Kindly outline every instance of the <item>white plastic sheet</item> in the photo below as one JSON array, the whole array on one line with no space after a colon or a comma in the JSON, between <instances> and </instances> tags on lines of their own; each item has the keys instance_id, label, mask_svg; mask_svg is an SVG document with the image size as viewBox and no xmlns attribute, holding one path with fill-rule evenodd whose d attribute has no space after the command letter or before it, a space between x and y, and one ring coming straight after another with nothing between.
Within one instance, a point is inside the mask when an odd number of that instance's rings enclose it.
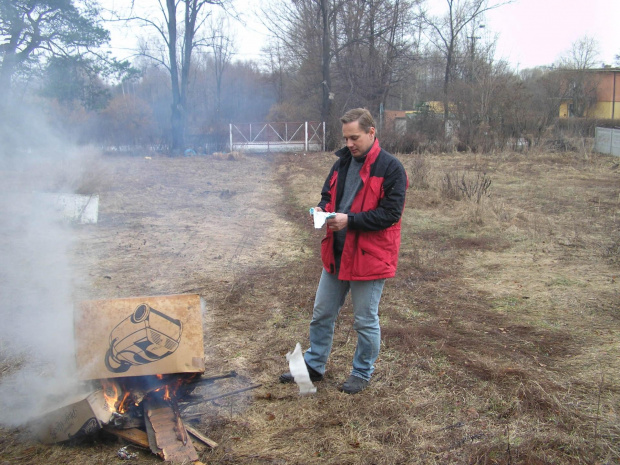
<instances>
[{"instance_id":1,"label":"white plastic sheet","mask_svg":"<svg viewBox=\"0 0 620 465\"><path fill-rule=\"evenodd\" d=\"M311 381L307 367L302 353L300 344L297 343L294 351L286 354L286 358L289 364L289 369L300 390L301 395L316 393L316 388Z\"/></svg>"}]
</instances>

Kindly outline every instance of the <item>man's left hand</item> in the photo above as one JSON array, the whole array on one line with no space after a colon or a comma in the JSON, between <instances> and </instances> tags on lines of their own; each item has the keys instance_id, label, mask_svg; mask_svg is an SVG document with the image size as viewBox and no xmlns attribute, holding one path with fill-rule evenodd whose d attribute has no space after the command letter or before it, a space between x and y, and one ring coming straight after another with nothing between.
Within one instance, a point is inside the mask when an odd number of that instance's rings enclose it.
<instances>
[{"instance_id":1,"label":"man's left hand","mask_svg":"<svg viewBox=\"0 0 620 465\"><path fill-rule=\"evenodd\" d=\"M333 231L339 231L346 228L348 224L348 215L344 213L336 213L335 217L327 219L326 222L327 228Z\"/></svg>"}]
</instances>

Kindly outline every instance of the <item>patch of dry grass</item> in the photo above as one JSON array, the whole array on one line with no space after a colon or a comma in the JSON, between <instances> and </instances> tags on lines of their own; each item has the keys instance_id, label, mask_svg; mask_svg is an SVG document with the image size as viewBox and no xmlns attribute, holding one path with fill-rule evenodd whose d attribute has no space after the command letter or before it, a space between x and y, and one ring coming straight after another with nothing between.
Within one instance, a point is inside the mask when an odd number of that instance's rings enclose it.
<instances>
[{"instance_id":1,"label":"patch of dry grass","mask_svg":"<svg viewBox=\"0 0 620 465\"><path fill-rule=\"evenodd\" d=\"M257 411L268 419L255 430L261 437L248 437L245 448L239 444L237 461L255 463L611 463L618 458L617 425L618 380L612 368L568 366L582 358L591 362L604 350L617 357L619 347L610 342L618 333L618 322L606 317L610 339L604 338L570 306L579 301L585 306L593 298L611 314L618 295L613 282L599 282L606 290L582 285L614 269L597 270L582 261L589 255L566 256L563 243L550 244L550 237L565 237L576 231L575 222L564 222L569 206L573 217L583 214L579 200L572 207L570 193L561 195L565 202L555 218L549 212L539 213L544 194L561 186L564 180L546 176L548 168L538 169L536 195L513 183L524 163L527 176L533 177L536 160L515 158L488 172L500 190L515 191L508 199L496 194L489 202L472 210L472 203L443 200L436 183L423 191L410 191L404 226L403 246L398 277L388 282L382 304L382 351L370 389L355 399L338 393L337 387L347 375L355 343L349 304L345 304L337 327L326 379L319 386L319 392L312 398L296 398L294 388L273 383L283 364L275 357L262 362L257 377L266 369L272 376L265 393L256 398L247 415L252 418ZM317 256L311 262L292 267L278 296L304 296L278 304L277 324L268 329L263 352L279 350L282 355L307 334L319 264ZM293 216L303 230L305 218L295 213L303 209L324 180L316 174L329 167L332 158L299 161L285 156L279 171ZM577 162L597 186L610 186L600 180L600 158L587 165ZM435 157L428 163L446 165L443 169L459 167L460 160ZM583 244L595 242L585 220L578 232ZM581 263L580 278L571 277L566 261ZM537 259L538 266L532 267L532 253L553 255L554 261ZM560 179L568 163L555 164ZM513 213L495 214L508 205ZM591 258L592 265L602 258L600 254ZM483 160L489 168L498 161ZM316 236L310 241L318 248Z\"/></svg>"},{"instance_id":2,"label":"patch of dry grass","mask_svg":"<svg viewBox=\"0 0 620 465\"><path fill-rule=\"evenodd\" d=\"M323 232L311 228L307 208L316 205L324 177L335 158L331 154L283 155L271 159L211 160L208 166L199 159L166 160L134 170L134 160L119 168L132 183L111 193L94 246L96 270L108 270L115 283L92 274L101 294L134 294L146 285L149 291L201 292L207 299L209 309L204 327L209 371L238 370L238 386L261 383L262 388L202 406L203 415L196 426L221 445L201 455L205 463L358 464L548 464L617 463L620 459L620 331L618 261L615 247L620 219L620 174L609 157L555 154L499 154L490 156L466 154L426 156L401 155L405 167L423 172L425 178L410 189L404 219L401 255L397 277L387 282L381 306L382 350L369 389L353 397L337 391L349 373L355 342L350 304L346 302L338 321L326 376L314 396L299 397L295 386L278 384L278 375L287 369L284 356L298 342L307 348L308 326L320 270L319 245ZM31 463L46 463L50 455L59 463L81 463L84 451L91 451L104 461L112 457L116 446L107 439L75 449L58 446L48 448L20 441L8 431L1 444L5 457L27 457ZM480 202L449 199L441 194L442 172L483 171L492 181L492 195ZM167 267L151 285L154 270L135 283L118 284L117 275L130 280L141 265L155 259ZM159 220L146 203L129 202L128 198L156 200L184 215L163 213ZM142 235L134 228L148 219L158 225ZM143 239L155 238L148 253L136 251ZM157 463L158 459L142 454L139 463ZM130 263L117 257L121 250L132 254ZM230 174L225 180L209 171L218 169ZM218 196L225 188L236 195ZM198 219L208 214L213 224ZM139 196L146 188L152 197Z\"/></svg>"}]
</instances>

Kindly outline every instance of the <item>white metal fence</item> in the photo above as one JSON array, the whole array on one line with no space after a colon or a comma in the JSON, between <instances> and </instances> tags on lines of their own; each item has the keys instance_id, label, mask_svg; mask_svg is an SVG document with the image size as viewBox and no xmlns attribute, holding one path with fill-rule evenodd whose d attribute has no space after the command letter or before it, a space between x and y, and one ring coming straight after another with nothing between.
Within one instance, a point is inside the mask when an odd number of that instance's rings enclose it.
<instances>
[{"instance_id":1,"label":"white metal fence","mask_svg":"<svg viewBox=\"0 0 620 465\"><path fill-rule=\"evenodd\" d=\"M620 129L615 129L596 127L595 132L595 151L604 154L610 154L616 156L620 156Z\"/></svg>"},{"instance_id":2,"label":"white metal fence","mask_svg":"<svg viewBox=\"0 0 620 465\"><path fill-rule=\"evenodd\" d=\"M294 152L325 151L325 122L287 122L275 123L230 123L230 151L265 152Z\"/></svg>"}]
</instances>

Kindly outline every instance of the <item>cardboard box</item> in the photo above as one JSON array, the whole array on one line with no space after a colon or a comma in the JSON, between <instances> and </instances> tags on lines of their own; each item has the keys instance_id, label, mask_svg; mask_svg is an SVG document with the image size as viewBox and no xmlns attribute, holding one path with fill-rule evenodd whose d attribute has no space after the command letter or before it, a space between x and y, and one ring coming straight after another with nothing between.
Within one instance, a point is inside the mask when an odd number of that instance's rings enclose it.
<instances>
[{"instance_id":1,"label":"cardboard box","mask_svg":"<svg viewBox=\"0 0 620 465\"><path fill-rule=\"evenodd\" d=\"M30 425L30 430L39 441L48 444L81 438L91 434L99 429L110 421L112 413L106 402L102 390L98 390L67 404L42 416Z\"/></svg>"},{"instance_id":2,"label":"cardboard box","mask_svg":"<svg viewBox=\"0 0 620 465\"><path fill-rule=\"evenodd\" d=\"M77 367L80 379L96 379L178 373L204 373L204 355L201 299L197 294L141 297L81 302L75 312L75 334Z\"/></svg>"},{"instance_id":3,"label":"cardboard box","mask_svg":"<svg viewBox=\"0 0 620 465\"><path fill-rule=\"evenodd\" d=\"M97 223L98 219L99 201L99 195L84 195L65 193L35 193L35 199L38 205L42 205L44 208L58 212L64 218L82 224L92 224Z\"/></svg>"}]
</instances>

